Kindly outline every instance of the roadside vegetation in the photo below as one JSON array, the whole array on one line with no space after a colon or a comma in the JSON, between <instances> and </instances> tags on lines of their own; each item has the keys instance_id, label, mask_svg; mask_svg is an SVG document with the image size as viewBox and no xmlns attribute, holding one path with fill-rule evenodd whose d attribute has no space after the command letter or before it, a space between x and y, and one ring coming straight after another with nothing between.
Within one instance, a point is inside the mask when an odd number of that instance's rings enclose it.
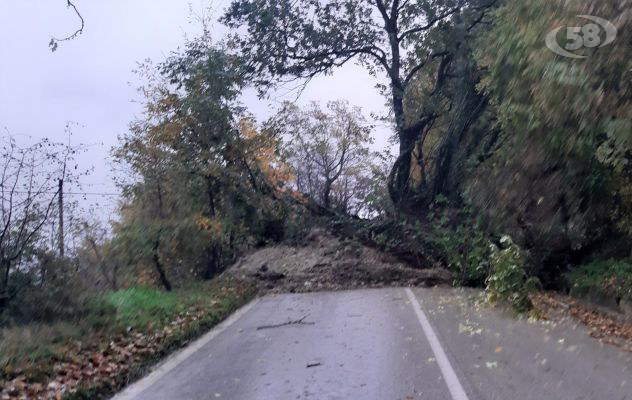
<instances>
[{"instance_id":1,"label":"roadside vegetation","mask_svg":"<svg viewBox=\"0 0 632 400\"><path fill-rule=\"evenodd\" d=\"M9 136L3 137L0 184L0 381L4 397L93 397L113 390L140 374L147 365L212 326L254 295L253 283L219 276L244 255L278 243L309 246L314 227L327 229L345 241L337 262L322 269L330 275L352 277L357 286L398 283L393 273L410 283L422 276L407 269L447 271L451 284L484 288L491 304L508 304L520 312L555 301L533 295L545 289L601 302L618 313L632 312L632 229L632 104L630 30L619 29L617 40L602 48L586 47L578 50L589 62L559 57L545 47L544 35L558 26L575 24L574 15L595 14L623 28L632 18L631 2L532 0L517 2L498 0L399 1L234 0L220 20L232 30L230 40L214 40L207 31L158 64L147 62L139 66L145 109L112 151L118 184L123 194L117 219L108 225L78 216L73 204L63 202L63 183L80 180L72 157L82 149L46 142L22 146ZM378 86L389 106L380 119L392 125L394 150L372 151L374 124L359 108L343 100L301 107L287 102L267 121L256 121L239 100L245 88L256 88L263 97L287 81L306 85L311 78L330 73L347 62L357 62L386 84ZM405 266L375 270L365 262L353 263L354 251L365 252L367 245ZM286 267L248 264L247 270L268 282L285 280ZM315 288L337 287L332 280L320 279L308 270ZM282 287L308 291L310 286L298 279ZM356 270L381 275L372 281Z\"/></svg>"},{"instance_id":2,"label":"roadside vegetation","mask_svg":"<svg viewBox=\"0 0 632 400\"><path fill-rule=\"evenodd\" d=\"M146 370L165 356L204 333L253 297L255 290L247 284L236 281L221 280L210 283L200 283L168 293L154 288L136 286L100 295L91 299L80 317L52 323L33 324L3 328L1 334L2 396L10 398L52 398L92 399L104 397L125 386L128 382L141 376Z\"/></svg>"}]
</instances>

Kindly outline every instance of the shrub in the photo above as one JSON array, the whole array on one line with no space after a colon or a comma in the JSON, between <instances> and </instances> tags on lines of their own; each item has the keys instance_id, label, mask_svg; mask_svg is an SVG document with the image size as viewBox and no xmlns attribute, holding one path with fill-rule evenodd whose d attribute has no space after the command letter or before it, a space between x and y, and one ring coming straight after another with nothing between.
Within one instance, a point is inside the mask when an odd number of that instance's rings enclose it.
<instances>
[{"instance_id":1,"label":"shrub","mask_svg":"<svg viewBox=\"0 0 632 400\"><path fill-rule=\"evenodd\" d=\"M589 264L583 265L571 271L567 276L571 285L571 294L579 296L584 296L591 292L597 292L609 296L613 296L618 299L632 299L632 265L626 260L606 260L596 261Z\"/></svg>"},{"instance_id":2,"label":"shrub","mask_svg":"<svg viewBox=\"0 0 632 400\"><path fill-rule=\"evenodd\" d=\"M430 241L449 270L455 274L456 280L455 284L470 286L482 286L486 278L489 267L488 257L489 255L489 242L481 231L463 224L458 226L454 229L444 228L435 229L429 236Z\"/></svg>"},{"instance_id":3,"label":"shrub","mask_svg":"<svg viewBox=\"0 0 632 400\"><path fill-rule=\"evenodd\" d=\"M59 267L52 271L44 279L35 271L17 271L12 274L9 289L9 300L5 308L0 311L0 324L7 326L14 324L37 323L51 323L59 321L68 321L84 316L88 311L88 303L90 295L80 280L65 268Z\"/></svg>"},{"instance_id":4,"label":"shrub","mask_svg":"<svg viewBox=\"0 0 632 400\"><path fill-rule=\"evenodd\" d=\"M486 235L475 220L469 207L465 208L452 216L448 215L450 211L444 208L439 208L440 213L430 213L431 228L427 235L428 246L432 248L437 257L449 270L455 274L457 285L476 286L483 286L489 270L489 264L488 260L490 255L489 242ZM441 196L433 207L443 207ZM453 220L460 222L456 225L452 222Z\"/></svg>"},{"instance_id":5,"label":"shrub","mask_svg":"<svg viewBox=\"0 0 632 400\"><path fill-rule=\"evenodd\" d=\"M487 299L491 304L502 302L509 303L517 312L523 312L529 310L532 305L529 299L529 294L535 287L535 281L527 276L524 266L525 260L525 256L522 250L514 243L510 237L505 235L500 240L500 248L493 244L490 247L490 274L486 280L486 287Z\"/></svg>"}]
</instances>

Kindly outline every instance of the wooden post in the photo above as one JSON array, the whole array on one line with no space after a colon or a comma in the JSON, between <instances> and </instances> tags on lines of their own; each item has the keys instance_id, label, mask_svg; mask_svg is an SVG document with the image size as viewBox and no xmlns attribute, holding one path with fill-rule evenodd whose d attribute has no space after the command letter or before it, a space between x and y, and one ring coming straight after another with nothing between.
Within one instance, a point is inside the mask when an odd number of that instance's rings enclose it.
<instances>
[{"instance_id":1,"label":"wooden post","mask_svg":"<svg viewBox=\"0 0 632 400\"><path fill-rule=\"evenodd\" d=\"M64 256L64 229L63 206L63 179L59 179L58 184L59 188L58 189L58 194L59 216L59 236L58 240L59 252L60 257L63 258Z\"/></svg>"}]
</instances>

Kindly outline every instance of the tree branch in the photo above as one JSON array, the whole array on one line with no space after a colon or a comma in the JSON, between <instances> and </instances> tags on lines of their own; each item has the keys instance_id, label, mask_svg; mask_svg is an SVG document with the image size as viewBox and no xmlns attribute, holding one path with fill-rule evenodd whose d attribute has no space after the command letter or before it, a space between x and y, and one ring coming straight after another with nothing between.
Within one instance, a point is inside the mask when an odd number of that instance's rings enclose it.
<instances>
[{"instance_id":1,"label":"tree branch","mask_svg":"<svg viewBox=\"0 0 632 400\"><path fill-rule=\"evenodd\" d=\"M422 69L427 65L428 61L432 60L436 58L445 56L449 53L446 51L445 51L437 53L431 54L428 58L411 69L404 80L404 85L407 85L412 79L417 72Z\"/></svg>"},{"instance_id":2,"label":"tree branch","mask_svg":"<svg viewBox=\"0 0 632 400\"><path fill-rule=\"evenodd\" d=\"M401 42L403 40L409 35L425 31L431 28L438 22L450 16L459 11L460 11L461 7L455 7L440 15L432 19L425 25L413 28L410 29L402 33L398 36L397 40Z\"/></svg>"},{"instance_id":3,"label":"tree branch","mask_svg":"<svg viewBox=\"0 0 632 400\"><path fill-rule=\"evenodd\" d=\"M67 8L72 8L79 19L81 23L81 26L75 32L68 36L60 39L52 37L49 46L52 52L54 52L57 50L59 42L69 41L74 39L83 33L85 26L85 21L83 17L73 2L69 0L65 0L67 1Z\"/></svg>"},{"instance_id":4,"label":"tree branch","mask_svg":"<svg viewBox=\"0 0 632 400\"><path fill-rule=\"evenodd\" d=\"M404 0L401 4L397 9L397 12L400 13L406 6L409 2L411 0Z\"/></svg>"},{"instance_id":5,"label":"tree branch","mask_svg":"<svg viewBox=\"0 0 632 400\"><path fill-rule=\"evenodd\" d=\"M384 20L385 24L385 28L389 29L388 28L391 22L391 20L389 16L388 15L384 2L381 0L375 0L375 4L382 16Z\"/></svg>"},{"instance_id":6,"label":"tree branch","mask_svg":"<svg viewBox=\"0 0 632 400\"><path fill-rule=\"evenodd\" d=\"M486 24L487 22L483 20L486 15L486 11L493 7L497 2L499 0L491 0L489 3L476 7L471 8L474 10L480 10L481 12L479 16L473 21L467 29L467 32L470 32L476 25L481 24Z\"/></svg>"}]
</instances>

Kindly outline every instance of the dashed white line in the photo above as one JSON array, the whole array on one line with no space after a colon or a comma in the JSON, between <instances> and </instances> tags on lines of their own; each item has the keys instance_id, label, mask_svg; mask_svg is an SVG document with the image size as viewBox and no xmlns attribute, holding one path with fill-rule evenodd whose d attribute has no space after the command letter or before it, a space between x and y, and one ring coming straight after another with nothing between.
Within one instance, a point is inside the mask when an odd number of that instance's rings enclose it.
<instances>
[{"instance_id":1,"label":"dashed white line","mask_svg":"<svg viewBox=\"0 0 632 400\"><path fill-rule=\"evenodd\" d=\"M460 382L443 349L438 338L431 325L419 302L410 288L405 289L407 295L419 321L434 354L448 388L453 400L468 400L468 397Z\"/></svg>"}]
</instances>

